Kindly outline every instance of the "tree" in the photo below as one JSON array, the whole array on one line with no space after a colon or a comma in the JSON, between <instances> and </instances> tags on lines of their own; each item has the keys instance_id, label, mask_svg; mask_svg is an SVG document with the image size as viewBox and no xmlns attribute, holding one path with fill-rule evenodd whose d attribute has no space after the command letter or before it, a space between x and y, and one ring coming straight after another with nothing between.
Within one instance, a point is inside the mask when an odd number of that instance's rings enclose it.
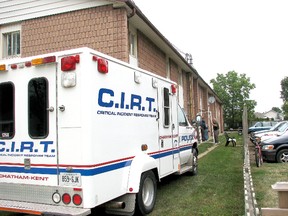
<instances>
[{"instance_id":1,"label":"tree","mask_svg":"<svg viewBox=\"0 0 288 216\"><path fill-rule=\"evenodd\" d=\"M284 119L287 120L288 120L288 101L284 101L284 105L283 103L282 108L284 115Z\"/></svg>"},{"instance_id":2,"label":"tree","mask_svg":"<svg viewBox=\"0 0 288 216\"><path fill-rule=\"evenodd\" d=\"M244 104L246 105L248 113L248 119L254 118L254 109L257 103L253 100L249 100L250 91L256 87L255 84L251 83L249 77L246 77L246 74L242 74L238 75L235 71L229 71L226 75L217 73L216 79L211 79L210 81L213 85L214 90L222 102L223 104L224 117L224 121L229 128L235 128L242 124L242 117Z\"/></svg>"},{"instance_id":3,"label":"tree","mask_svg":"<svg viewBox=\"0 0 288 216\"><path fill-rule=\"evenodd\" d=\"M286 77L281 80L281 92L280 90L281 95L281 99L282 99L284 103L281 108L282 108L284 116L284 119L287 120L288 118L288 77Z\"/></svg>"},{"instance_id":4,"label":"tree","mask_svg":"<svg viewBox=\"0 0 288 216\"><path fill-rule=\"evenodd\" d=\"M272 107L272 110L278 113L282 113L282 110L280 108L276 107Z\"/></svg>"},{"instance_id":5,"label":"tree","mask_svg":"<svg viewBox=\"0 0 288 216\"><path fill-rule=\"evenodd\" d=\"M281 95L281 99L283 99L283 101L288 101L288 77L286 77L282 79L281 82L281 92L280 90Z\"/></svg>"}]
</instances>

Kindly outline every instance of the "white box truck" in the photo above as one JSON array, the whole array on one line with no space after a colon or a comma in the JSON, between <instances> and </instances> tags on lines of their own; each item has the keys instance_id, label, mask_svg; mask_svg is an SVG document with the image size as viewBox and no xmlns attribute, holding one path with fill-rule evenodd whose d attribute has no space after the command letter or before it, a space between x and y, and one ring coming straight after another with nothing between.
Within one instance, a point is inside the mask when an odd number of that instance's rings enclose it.
<instances>
[{"instance_id":1,"label":"white box truck","mask_svg":"<svg viewBox=\"0 0 288 216\"><path fill-rule=\"evenodd\" d=\"M177 102L177 88L176 83L88 48L80 48L36 56L4 60L0 61L0 211L15 212L38 215L88 215L95 206L104 206L109 213L125 215L132 215L136 212L143 215L150 213L153 209L155 202L158 182L164 177L173 174L181 174L185 172L197 173L197 133L188 121L183 111Z\"/></svg>"}]
</instances>

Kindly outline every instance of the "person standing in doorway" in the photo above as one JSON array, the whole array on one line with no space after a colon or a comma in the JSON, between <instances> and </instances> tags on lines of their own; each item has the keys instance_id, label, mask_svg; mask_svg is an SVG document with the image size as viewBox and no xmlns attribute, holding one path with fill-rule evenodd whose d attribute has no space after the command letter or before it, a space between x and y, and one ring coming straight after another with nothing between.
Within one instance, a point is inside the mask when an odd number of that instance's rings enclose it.
<instances>
[{"instance_id":1,"label":"person standing in doorway","mask_svg":"<svg viewBox=\"0 0 288 216\"><path fill-rule=\"evenodd\" d=\"M215 119L217 118L213 118L212 123L214 135L214 140L215 144L218 144L219 142L218 138L219 134L219 124L217 120Z\"/></svg>"}]
</instances>

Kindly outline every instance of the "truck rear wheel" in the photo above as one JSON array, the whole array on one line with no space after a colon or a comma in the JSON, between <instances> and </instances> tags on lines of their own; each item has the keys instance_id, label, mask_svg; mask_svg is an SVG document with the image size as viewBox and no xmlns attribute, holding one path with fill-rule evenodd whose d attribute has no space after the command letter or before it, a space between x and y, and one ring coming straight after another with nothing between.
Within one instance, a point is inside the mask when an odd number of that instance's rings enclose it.
<instances>
[{"instance_id":1,"label":"truck rear wheel","mask_svg":"<svg viewBox=\"0 0 288 216\"><path fill-rule=\"evenodd\" d=\"M136 215L145 215L151 213L154 207L156 199L157 185L156 179L154 174L152 171L148 171L144 173L143 173L141 177L140 186L138 194L136 196Z\"/></svg>"}]
</instances>

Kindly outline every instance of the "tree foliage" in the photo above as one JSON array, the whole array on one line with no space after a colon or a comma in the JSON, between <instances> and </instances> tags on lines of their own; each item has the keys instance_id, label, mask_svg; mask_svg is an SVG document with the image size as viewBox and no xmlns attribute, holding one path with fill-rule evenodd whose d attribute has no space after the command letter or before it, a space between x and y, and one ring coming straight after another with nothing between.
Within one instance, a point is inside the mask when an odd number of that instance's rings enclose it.
<instances>
[{"instance_id":1,"label":"tree foliage","mask_svg":"<svg viewBox=\"0 0 288 216\"><path fill-rule=\"evenodd\" d=\"M254 109L257 104L255 100L249 100L250 91L256 87L255 84L251 83L249 77L246 77L246 74L242 74L238 75L238 73L234 71L229 71L226 75L217 73L216 79L211 79L210 81L213 85L214 90L222 102L223 104L224 117L224 121L227 125L229 127L235 128L242 124L242 117L244 104L246 104L249 119L254 118Z\"/></svg>"},{"instance_id":2,"label":"tree foliage","mask_svg":"<svg viewBox=\"0 0 288 216\"><path fill-rule=\"evenodd\" d=\"M281 80L281 99L282 99L284 103L283 102L282 108L281 106L284 115L284 119L287 120L288 118L288 77L286 77Z\"/></svg>"},{"instance_id":3,"label":"tree foliage","mask_svg":"<svg viewBox=\"0 0 288 216\"><path fill-rule=\"evenodd\" d=\"M283 99L283 101L288 101L288 77L286 77L282 79L281 82L281 93L280 91L281 95L281 99Z\"/></svg>"},{"instance_id":4,"label":"tree foliage","mask_svg":"<svg viewBox=\"0 0 288 216\"><path fill-rule=\"evenodd\" d=\"M282 106L282 110L284 114L284 119L287 120L288 120L288 101L284 101L284 104Z\"/></svg>"},{"instance_id":5,"label":"tree foliage","mask_svg":"<svg viewBox=\"0 0 288 216\"><path fill-rule=\"evenodd\" d=\"M278 107L272 107L272 110L278 113L282 113L282 110Z\"/></svg>"}]
</instances>

